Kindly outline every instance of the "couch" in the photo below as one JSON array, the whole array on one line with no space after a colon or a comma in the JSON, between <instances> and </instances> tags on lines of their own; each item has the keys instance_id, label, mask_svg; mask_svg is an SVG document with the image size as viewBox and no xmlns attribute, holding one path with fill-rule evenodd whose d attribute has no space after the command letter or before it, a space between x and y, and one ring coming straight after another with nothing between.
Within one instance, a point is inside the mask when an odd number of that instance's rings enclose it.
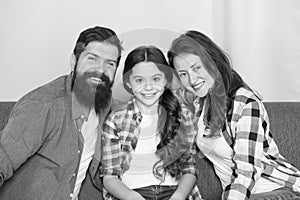
<instances>
[{"instance_id":1,"label":"couch","mask_svg":"<svg viewBox=\"0 0 300 200\"><path fill-rule=\"evenodd\" d=\"M281 154L295 166L300 170L300 106L300 102L263 102L268 112L271 125L272 134L280 150ZM213 170L212 165L207 159L197 158L197 161L201 170L199 170L199 178L197 184L199 187L202 195L204 199L211 200L216 200L221 199L221 195L222 191L220 183ZM10 112L15 103L16 102L0 102L0 131L4 127L7 121Z\"/></svg>"}]
</instances>

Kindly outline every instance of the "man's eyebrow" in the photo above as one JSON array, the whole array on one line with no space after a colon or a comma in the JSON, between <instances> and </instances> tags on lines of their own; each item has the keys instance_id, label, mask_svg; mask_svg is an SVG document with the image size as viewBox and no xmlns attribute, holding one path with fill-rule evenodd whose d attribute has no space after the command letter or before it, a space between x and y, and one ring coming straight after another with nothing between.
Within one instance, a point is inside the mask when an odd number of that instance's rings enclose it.
<instances>
[{"instance_id":1,"label":"man's eyebrow","mask_svg":"<svg viewBox=\"0 0 300 200\"><path fill-rule=\"evenodd\" d=\"M87 55L91 55L98 58L102 58L100 56L94 53L90 52L88 52ZM113 62L117 63L117 60L111 59L105 59L106 61Z\"/></svg>"}]
</instances>

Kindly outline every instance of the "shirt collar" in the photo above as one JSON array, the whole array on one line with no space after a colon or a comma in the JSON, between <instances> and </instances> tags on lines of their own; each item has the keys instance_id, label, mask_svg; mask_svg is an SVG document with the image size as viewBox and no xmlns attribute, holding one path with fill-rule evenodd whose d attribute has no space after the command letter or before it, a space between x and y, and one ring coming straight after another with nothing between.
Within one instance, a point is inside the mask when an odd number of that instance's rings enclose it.
<instances>
[{"instance_id":1,"label":"shirt collar","mask_svg":"<svg viewBox=\"0 0 300 200\"><path fill-rule=\"evenodd\" d=\"M127 111L133 115L133 119L140 122L142 119L142 115L140 111L136 102L136 99L134 97L128 102L127 106L128 104L127 109ZM162 109L160 105L159 107L158 112L158 116L161 116L162 112ZM165 123L165 120L160 120L159 123L160 125Z\"/></svg>"},{"instance_id":2,"label":"shirt collar","mask_svg":"<svg viewBox=\"0 0 300 200\"><path fill-rule=\"evenodd\" d=\"M129 113L132 115L133 119L140 122L142 120L142 116L140 111L137 105L135 98L133 98L128 102L127 107L128 114Z\"/></svg>"},{"instance_id":3,"label":"shirt collar","mask_svg":"<svg viewBox=\"0 0 300 200\"><path fill-rule=\"evenodd\" d=\"M76 97L75 93L73 92L71 92L72 98L72 118L73 120L79 118L83 118L83 120L87 121L88 117L87 115L84 111L84 107L81 105Z\"/></svg>"},{"instance_id":4,"label":"shirt collar","mask_svg":"<svg viewBox=\"0 0 300 200\"><path fill-rule=\"evenodd\" d=\"M78 119L79 118L83 118L83 120L87 121L88 118L87 114L85 114L83 106L81 105L80 104L74 92L75 91L71 91L72 75L72 73L68 75L66 82L66 89L68 92L68 96L71 106L71 116L72 120Z\"/></svg>"}]
</instances>

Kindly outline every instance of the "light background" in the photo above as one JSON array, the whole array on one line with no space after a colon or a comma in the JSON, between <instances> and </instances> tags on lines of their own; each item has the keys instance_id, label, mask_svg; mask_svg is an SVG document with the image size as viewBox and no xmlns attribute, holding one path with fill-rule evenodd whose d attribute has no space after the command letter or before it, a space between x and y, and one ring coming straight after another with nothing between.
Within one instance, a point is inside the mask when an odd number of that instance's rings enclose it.
<instances>
[{"instance_id":1,"label":"light background","mask_svg":"<svg viewBox=\"0 0 300 200\"><path fill-rule=\"evenodd\" d=\"M125 48L120 67L117 74L115 96L121 97L125 94L121 87L120 74L125 55L133 48L140 45L155 45L163 49L167 50L172 40L180 33L189 29L199 30L207 34L224 49L230 56L234 67L252 88L258 91L264 97L264 101L300 101L300 0L294 0L177 0L130 0L126 1L118 0L25 0L0 0L0 101L15 101L31 90L54 79L59 76L70 73L69 60L77 38L80 32L89 27L97 25L109 27L117 32L122 40Z\"/></svg>"}]
</instances>

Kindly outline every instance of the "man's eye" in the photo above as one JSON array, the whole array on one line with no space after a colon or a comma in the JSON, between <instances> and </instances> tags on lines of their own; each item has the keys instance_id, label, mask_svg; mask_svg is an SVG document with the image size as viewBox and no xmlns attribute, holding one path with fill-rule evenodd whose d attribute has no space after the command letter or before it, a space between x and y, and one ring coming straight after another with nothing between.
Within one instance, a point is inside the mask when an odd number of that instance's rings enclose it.
<instances>
[{"instance_id":1,"label":"man's eye","mask_svg":"<svg viewBox=\"0 0 300 200\"><path fill-rule=\"evenodd\" d=\"M112 68L116 68L116 63L114 62L109 62L108 61L107 66Z\"/></svg>"}]
</instances>

